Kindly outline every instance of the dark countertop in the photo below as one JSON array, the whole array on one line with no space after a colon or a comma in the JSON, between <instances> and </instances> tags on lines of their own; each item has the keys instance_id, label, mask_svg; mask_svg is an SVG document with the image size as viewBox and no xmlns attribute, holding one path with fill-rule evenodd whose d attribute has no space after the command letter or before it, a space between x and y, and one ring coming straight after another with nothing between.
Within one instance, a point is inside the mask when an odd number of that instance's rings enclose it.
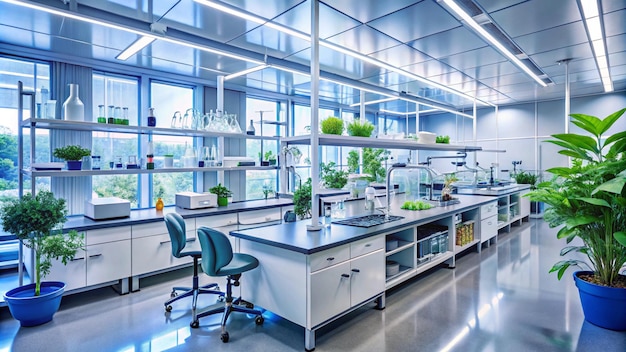
<instances>
[{"instance_id":1,"label":"dark countertop","mask_svg":"<svg viewBox=\"0 0 626 352\"><path fill-rule=\"evenodd\" d=\"M266 209L292 205L294 200L286 198L273 198L265 200L258 200L230 203L226 206L193 210L185 209L173 206L165 207L163 211L158 211L154 208L136 210L132 210L130 217L118 219L104 220L93 220L80 215L68 217L68 221L64 225L64 230L72 230L82 231L120 226L126 226L161 221L163 220L165 214L172 212L176 212L184 218L193 218L207 216Z\"/></svg>"},{"instance_id":2,"label":"dark countertop","mask_svg":"<svg viewBox=\"0 0 626 352\"><path fill-rule=\"evenodd\" d=\"M428 210L418 211L411 211L399 209L403 200L397 199L393 202L391 215L403 216L404 219L366 228L335 224L331 224L330 228L324 228L319 231L307 231L307 225L311 223L310 219L294 222L268 226L252 229L231 231L231 235L240 238L302 253L307 255L382 233L392 232L408 226L415 226L421 223L428 223L450 215L454 213L462 212L493 201L492 197L468 195L458 195L461 203L444 207L436 207Z\"/></svg>"}]
</instances>

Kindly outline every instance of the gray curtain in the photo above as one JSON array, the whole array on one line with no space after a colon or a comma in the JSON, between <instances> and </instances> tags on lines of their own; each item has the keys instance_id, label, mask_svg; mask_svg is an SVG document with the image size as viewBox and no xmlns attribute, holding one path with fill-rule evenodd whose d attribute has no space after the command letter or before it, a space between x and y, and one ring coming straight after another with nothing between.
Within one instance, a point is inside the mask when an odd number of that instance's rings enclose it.
<instances>
[{"instance_id":1,"label":"gray curtain","mask_svg":"<svg viewBox=\"0 0 626 352\"><path fill-rule=\"evenodd\" d=\"M52 64L52 86L51 93L52 99L57 99L56 115L58 120L63 118L62 108L63 102L69 97L69 83L79 84L79 97L85 108L85 121L92 121L92 68L57 62ZM68 210L71 215L84 213L84 201L91 198L92 184L90 175L79 177L51 177L51 190L58 197L66 199ZM92 133L83 131L50 130L50 141L51 153L57 147L69 145L79 145L86 148L92 149ZM52 156L53 161L58 161Z\"/></svg>"}]
</instances>

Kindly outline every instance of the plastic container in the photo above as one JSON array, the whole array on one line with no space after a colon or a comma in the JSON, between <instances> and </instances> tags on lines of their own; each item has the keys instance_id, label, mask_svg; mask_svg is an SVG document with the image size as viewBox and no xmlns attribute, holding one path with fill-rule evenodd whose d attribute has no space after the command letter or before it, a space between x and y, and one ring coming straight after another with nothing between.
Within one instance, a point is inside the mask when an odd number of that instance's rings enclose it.
<instances>
[{"instance_id":1,"label":"plastic container","mask_svg":"<svg viewBox=\"0 0 626 352\"><path fill-rule=\"evenodd\" d=\"M423 144L434 144L436 141L436 135L437 134L429 132L421 131L417 133L418 141L416 142Z\"/></svg>"}]
</instances>

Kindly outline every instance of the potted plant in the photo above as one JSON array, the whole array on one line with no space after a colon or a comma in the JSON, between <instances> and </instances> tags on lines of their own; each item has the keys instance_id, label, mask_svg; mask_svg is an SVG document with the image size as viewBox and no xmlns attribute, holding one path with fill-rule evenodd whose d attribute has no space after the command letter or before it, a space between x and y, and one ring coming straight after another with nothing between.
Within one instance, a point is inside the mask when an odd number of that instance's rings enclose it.
<instances>
[{"instance_id":1,"label":"potted plant","mask_svg":"<svg viewBox=\"0 0 626 352\"><path fill-rule=\"evenodd\" d=\"M551 135L556 139L548 141L563 148L559 153L572 158L571 166L554 168L547 170L555 176L552 180L541 183L527 195L531 200L544 202L550 206L545 212L544 218L551 227L563 226L556 236L561 239L565 238L569 245L561 250L561 256L575 254L579 256L557 262L549 272L556 272L560 280L569 266L588 267L590 271L578 271L573 274L580 296L585 319L593 324L613 330L626 330L626 277L619 272L626 261L626 247L620 244L626 236L626 131L618 132L605 139L603 135L624 113L626 109L622 109L602 119L592 116L580 114L570 115L574 124L585 131L585 135L572 133ZM571 242L576 239L581 240L583 244ZM589 261L580 260L581 255Z\"/></svg>"},{"instance_id":2,"label":"potted plant","mask_svg":"<svg viewBox=\"0 0 626 352\"><path fill-rule=\"evenodd\" d=\"M526 184L530 185L530 189L532 190L536 189L536 185L538 178L538 176L529 172L521 171L514 175L515 180L517 184ZM543 207L541 202L531 201L531 213L536 214L541 213Z\"/></svg>"},{"instance_id":3,"label":"potted plant","mask_svg":"<svg viewBox=\"0 0 626 352\"><path fill-rule=\"evenodd\" d=\"M311 217L311 211L312 203L311 199L312 189L312 181L309 177L306 182L299 187L294 193L293 198L294 208L294 212L301 220L306 218Z\"/></svg>"},{"instance_id":4,"label":"potted plant","mask_svg":"<svg viewBox=\"0 0 626 352\"><path fill-rule=\"evenodd\" d=\"M323 163L324 162L320 163L320 177L323 182L325 187L331 189L341 189L347 184L348 180L348 172L337 168L335 163L331 161L327 164Z\"/></svg>"},{"instance_id":5,"label":"potted plant","mask_svg":"<svg viewBox=\"0 0 626 352\"><path fill-rule=\"evenodd\" d=\"M213 187L209 189L209 192L217 195L217 200L218 206L227 206L228 204L228 197L232 196L232 192L227 188L221 185L221 183L218 183L218 185Z\"/></svg>"},{"instance_id":6,"label":"potted plant","mask_svg":"<svg viewBox=\"0 0 626 352\"><path fill-rule=\"evenodd\" d=\"M264 156L264 160L268 161L268 163L271 167L271 165L276 165L276 157L271 150L269 150L265 152Z\"/></svg>"},{"instance_id":7,"label":"potted plant","mask_svg":"<svg viewBox=\"0 0 626 352\"><path fill-rule=\"evenodd\" d=\"M337 117L331 116L321 121L320 125L322 133L327 134L341 135L344 130L344 124L343 120Z\"/></svg>"},{"instance_id":8,"label":"potted plant","mask_svg":"<svg viewBox=\"0 0 626 352\"><path fill-rule=\"evenodd\" d=\"M350 136L370 137L375 127L373 124L366 120L355 119L347 125L347 131Z\"/></svg>"},{"instance_id":9,"label":"potted plant","mask_svg":"<svg viewBox=\"0 0 626 352\"><path fill-rule=\"evenodd\" d=\"M50 271L53 259L58 260L65 264L75 256L77 250L83 248L83 236L74 231L63 235L61 227L66 220L67 212L64 199L56 199L50 191L41 191L34 196L27 194L20 199L9 200L2 208L1 218L3 230L16 236L24 245L32 250L35 256L34 271L34 283L25 285L11 290L5 293L4 297L14 318L20 321L22 326L34 326L49 322L59 307L65 284L61 282L41 282Z\"/></svg>"},{"instance_id":10,"label":"potted plant","mask_svg":"<svg viewBox=\"0 0 626 352\"><path fill-rule=\"evenodd\" d=\"M61 159L66 160L68 170L81 170L82 164L82 158L86 156L90 156L92 152L88 149L77 145L70 145L56 148L53 152L54 156Z\"/></svg>"}]
</instances>

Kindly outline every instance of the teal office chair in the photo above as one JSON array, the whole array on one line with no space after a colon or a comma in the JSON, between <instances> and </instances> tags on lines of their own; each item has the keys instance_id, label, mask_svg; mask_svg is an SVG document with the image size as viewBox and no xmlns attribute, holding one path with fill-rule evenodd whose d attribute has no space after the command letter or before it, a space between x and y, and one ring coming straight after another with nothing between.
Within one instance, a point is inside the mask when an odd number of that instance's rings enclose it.
<instances>
[{"instance_id":1,"label":"teal office chair","mask_svg":"<svg viewBox=\"0 0 626 352\"><path fill-rule=\"evenodd\" d=\"M220 291L218 284L214 283L206 285L200 287L198 277L198 261L202 256L202 251L184 251L186 243L186 226L182 216L176 213L167 213L164 219L170 236L172 249L172 255L177 258L188 256L192 257L194 269L192 287L174 287L171 293L169 300L164 303L166 312L171 312L172 308L172 303L186 297L192 296L192 311L193 321L197 321L196 314L197 299L199 294L215 294L223 298L224 293ZM184 292L178 295L178 291Z\"/></svg>"},{"instance_id":2,"label":"teal office chair","mask_svg":"<svg viewBox=\"0 0 626 352\"><path fill-rule=\"evenodd\" d=\"M221 324L222 332L220 338L225 344L229 339L229 335L225 328L226 323L228 318L232 312L240 312L255 315L255 323L260 326L264 321L261 311L253 309L253 305L247 302L242 301L240 297L235 299L232 296L232 286L239 286L239 280L242 273L256 268L259 264L258 260L251 255L239 253L233 253L232 247L228 238L223 233L207 227L199 227L197 232L202 251L202 258L201 266L204 272L210 276L225 276L227 279L227 288L224 306L208 310L200 313L197 317L198 319L216 313L223 313ZM190 324L193 329L199 327L199 323L197 319ZM245 304L245 307L240 304Z\"/></svg>"}]
</instances>

